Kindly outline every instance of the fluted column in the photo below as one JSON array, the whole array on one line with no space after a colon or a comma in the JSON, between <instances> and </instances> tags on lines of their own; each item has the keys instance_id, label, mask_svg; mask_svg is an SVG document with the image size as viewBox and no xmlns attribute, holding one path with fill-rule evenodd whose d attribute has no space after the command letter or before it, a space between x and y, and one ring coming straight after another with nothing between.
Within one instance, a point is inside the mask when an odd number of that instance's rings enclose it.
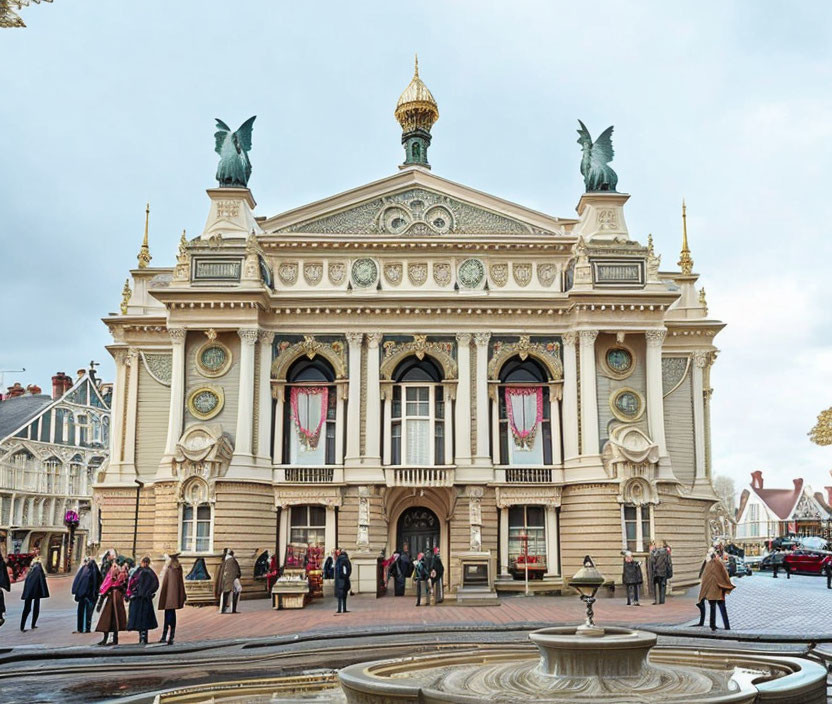
<instances>
[{"instance_id":1,"label":"fluted column","mask_svg":"<svg viewBox=\"0 0 832 704\"><path fill-rule=\"evenodd\" d=\"M693 355L692 379L693 387L693 409L695 452L695 482L706 480L706 469L705 457L706 449L705 436L704 393L703 372L709 360L709 354L705 351L695 351Z\"/></svg>"},{"instance_id":2,"label":"fluted column","mask_svg":"<svg viewBox=\"0 0 832 704\"><path fill-rule=\"evenodd\" d=\"M648 426L651 438L659 447L659 453L661 457L667 457L667 449L664 422L662 376L662 347L667 330L661 329L659 330L649 330L645 332L646 342L646 374Z\"/></svg>"},{"instance_id":3,"label":"fluted column","mask_svg":"<svg viewBox=\"0 0 832 704\"><path fill-rule=\"evenodd\" d=\"M360 388L361 366L361 346L363 337L363 333L349 332L345 334L348 344L349 366L346 439L346 446L345 465L357 465L360 461Z\"/></svg>"},{"instance_id":4,"label":"fluted column","mask_svg":"<svg viewBox=\"0 0 832 704\"><path fill-rule=\"evenodd\" d=\"M172 357L169 418L165 454L168 460L173 457L177 443L181 437L183 424L184 412L185 377L186 373L185 366L185 352L186 332L185 328L170 328L168 332L172 342Z\"/></svg>"},{"instance_id":5,"label":"fluted column","mask_svg":"<svg viewBox=\"0 0 832 704\"><path fill-rule=\"evenodd\" d=\"M128 378L126 398L124 400L126 408L125 415L125 422L126 426L125 433L124 449L123 453L125 469L128 476L124 479L132 480L131 475L137 472L135 463L136 433L138 402L139 353L136 348L129 348L125 363L130 368L127 372ZM77 432L77 426L73 429Z\"/></svg>"},{"instance_id":6,"label":"fluted column","mask_svg":"<svg viewBox=\"0 0 832 704\"><path fill-rule=\"evenodd\" d=\"M238 411L235 438L234 458L239 462L242 458L250 458L252 454L253 396L254 380L255 346L258 336L258 329L241 329L237 331L241 341L239 393L238 394Z\"/></svg>"},{"instance_id":7,"label":"fluted column","mask_svg":"<svg viewBox=\"0 0 832 704\"><path fill-rule=\"evenodd\" d=\"M270 441L271 443L271 430L273 410L273 401L271 393L271 378L272 344L274 337L274 332L268 331L259 331L258 336L260 348L258 402L259 409L258 418L258 443L257 454L259 461L270 465L272 463Z\"/></svg>"},{"instance_id":8,"label":"fluted column","mask_svg":"<svg viewBox=\"0 0 832 704\"><path fill-rule=\"evenodd\" d=\"M476 415L477 431L475 464L491 464L489 441L490 433L487 367L488 357L488 343L492 334L485 332L483 333L475 333L474 337L476 345L476 387L477 391L476 402Z\"/></svg>"},{"instance_id":9,"label":"fluted column","mask_svg":"<svg viewBox=\"0 0 832 704\"><path fill-rule=\"evenodd\" d=\"M122 425L124 421L124 402L126 394L125 381L126 383L125 364L127 353L126 349L117 349L112 352L115 363L115 380L111 402L110 437L109 447L110 451L110 468L120 467L122 460ZM54 439L59 442L62 437L63 428L54 421L52 430Z\"/></svg>"},{"instance_id":10,"label":"fluted column","mask_svg":"<svg viewBox=\"0 0 832 704\"><path fill-rule=\"evenodd\" d=\"M471 413L470 366L471 360L470 349L471 333L457 333L458 381L455 405L455 430L456 434L455 445L456 449L455 464L459 466L471 464Z\"/></svg>"},{"instance_id":11,"label":"fluted column","mask_svg":"<svg viewBox=\"0 0 832 704\"><path fill-rule=\"evenodd\" d=\"M580 454L578 430L578 394L576 348L577 334L573 332L568 332L563 335L563 360L564 374L563 397L563 416L562 420L563 428L564 460L575 458Z\"/></svg>"},{"instance_id":12,"label":"fluted column","mask_svg":"<svg viewBox=\"0 0 832 704\"><path fill-rule=\"evenodd\" d=\"M595 342L598 334L598 330L583 330L579 332L580 344L581 422L582 455L599 455L599 438L595 359Z\"/></svg>"},{"instance_id":13,"label":"fluted column","mask_svg":"<svg viewBox=\"0 0 832 704\"><path fill-rule=\"evenodd\" d=\"M371 465L381 465L380 449L381 405L379 369L380 364L379 355L379 345L383 335L378 332L367 334L367 380L366 403L365 453L364 462Z\"/></svg>"}]
</instances>

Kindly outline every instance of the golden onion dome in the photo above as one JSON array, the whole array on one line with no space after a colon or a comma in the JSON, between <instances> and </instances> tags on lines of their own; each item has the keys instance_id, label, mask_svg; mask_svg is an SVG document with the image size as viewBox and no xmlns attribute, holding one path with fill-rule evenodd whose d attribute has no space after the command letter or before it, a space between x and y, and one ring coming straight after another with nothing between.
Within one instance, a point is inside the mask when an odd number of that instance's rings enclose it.
<instances>
[{"instance_id":1,"label":"golden onion dome","mask_svg":"<svg viewBox=\"0 0 832 704\"><path fill-rule=\"evenodd\" d=\"M395 115L403 130L408 131L421 128L428 131L439 116L438 106L431 92L419 76L418 58L416 56L414 74L409 84L399 98L396 106Z\"/></svg>"}]
</instances>

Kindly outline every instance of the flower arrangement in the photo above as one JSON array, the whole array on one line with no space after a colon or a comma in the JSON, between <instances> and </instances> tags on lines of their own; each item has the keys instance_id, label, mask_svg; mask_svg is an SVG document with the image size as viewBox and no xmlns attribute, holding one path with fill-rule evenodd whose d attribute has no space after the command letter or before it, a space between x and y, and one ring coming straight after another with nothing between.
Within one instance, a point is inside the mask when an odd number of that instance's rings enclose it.
<instances>
[{"instance_id":1,"label":"flower arrangement","mask_svg":"<svg viewBox=\"0 0 832 704\"><path fill-rule=\"evenodd\" d=\"M64 517L64 522L68 527L73 528L78 527L80 520L78 513L73 510L67 510Z\"/></svg>"}]
</instances>

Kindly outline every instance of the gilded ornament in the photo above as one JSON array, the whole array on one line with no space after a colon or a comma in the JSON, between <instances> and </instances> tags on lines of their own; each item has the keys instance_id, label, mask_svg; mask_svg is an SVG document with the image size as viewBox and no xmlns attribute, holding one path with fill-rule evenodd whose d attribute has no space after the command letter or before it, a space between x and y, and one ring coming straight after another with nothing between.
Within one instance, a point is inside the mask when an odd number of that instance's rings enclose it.
<instances>
[{"instance_id":1,"label":"gilded ornament","mask_svg":"<svg viewBox=\"0 0 832 704\"><path fill-rule=\"evenodd\" d=\"M491 265L490 270L490 279L493 284L498 287L502 287L506 285L508 278L509 268L507 263L496 263Z\"/></svg>"},{"instance_id":2,"label":"gilded ornament","mask_svg":"<svg viewBox=\"0 0 832 704\"><path fill-rule=\"evenodd\" d=\"M370 258L362 258L354 261L351 268L353 285L360 288L366 288L375 285L378 279L378 267L375 261Z\"/></svg>"},{"instance_id":3,"label":"gilded ornament","mask_svg":"<svg viewBox=\"0 0 832 704\"><path fill-rule=\"evenodd\" d=\"M687 228L686 223L686 205L683 198L682 205L683 233L683 239L682 248L678 265L683 275L691 275L693 268L693 262L688 244Z\"/></svg>"},{"instance_id":4,"label":"gilded ornament","mask_svg":"<svg viewBox=\"0 0 832 704\"><path fill-rule=\"evenodd\" d=\"M122 292L122 300L120 305L121 315L127 315L129 302L132 295L132 292L129 285L129 278L125 280L124 286Z\"/></svg>"},{"instance_id":5,"label":"gilded ornament","mask_svg":"<svg viewBox=\"0 0 832 704\"><path fill-rule=\"evenodd\" d=\"M611 395L609 405L614 416L618 419L624 422L632 422L638 420L642 415L644 411L644 403L640 394L632 388L624 387L617 390Z\"/></svg>"},{"instance_id":6,"label":"gilded ornament","mask_svg":"<svg viewBox=\"0 0 832 704\"><path fill-rule=\"evenodd\" d=\"M440 286L447 286L451 283L452 275L451 265L447 263L433 263L433 278L435 283Z\"/></svg>"},{"instance_id":7,"label":"gilded ornament","mask_svg":"<svg viewBox=\"0 0 832 704\"><path fill-rule=\"evenodd\" d=\"M458 271L458 281L463 288L471 289L478 288L482 283L484 278L485 272L484 266L481 260L472 258L463 261L460 265Z\"/></svg>"},{"instance_id":8,"label":"gilded ornament","mask_svg":"<svg viewBox=\"0 0 832 704\"><path fill-rule=\"evenodd\" d=\"M420 262L418 263L408 263L408 277L411 284L415 286L421 286L426 282L428 274L428 263Z\"/></svg>"},{"instance_id":9,"label":"gilded ornament","mask_svg":"<svg viewBox=\"0 0 832 704\"><path fill-rule=\"evenodd\" d=\"M394 286L398 286L402 281L402 276L403 268L402 263L398 262L384 264L383 270L385 279L388 283Z\"/></svg>"},{"instance_id":10,"label":"gilded ornament","mask_svg":"<svg viewBox=\"0 0 832 704\"><path fill-rule=\"evenodd\" d=\"M146 205L146 216L143 241L138 256L137 254L138 264L138 268L142 269L147 268L152 258L149 251L148 235L149 221L149 201Z\"/></svg>"},{"instance_id":11,"label":"gilded ornament","mask_svg":"<svg viewBox=\"0 0 832 704\"><path fill-rule=\"evenodd\" d=\"M619 343L606 349L603 354L602 358L602 367L607 376L616 379L623 379L629 377L635 369L634 356L633 352L630 348Z\"/></svg>"},{"instance_id":12,"label":"gilded ornament","mask_svg":"<svg viewBox=\"0 0 832 704\"><path fill-rule=\"evenodd\" d=\"M303 273L304 279L309 286L316 286L322 280L323 274L323 262L304 262Z\"/></svg>"},{"instance_id":13,"label":"gilded ornament","mask_svg":"<svg viewBox=\"0 0 832 704\"><path fill-rule=\"evenodd\" d=\"M514 281L520 286L524 287L528 286L531 281L532 275L532 265L527 263L514 263L512 269Z\"/></svg>"},{"instance_id":14,"label":"gilded ornament","mask_svg":"<svg viewBox=\"0 0 832 704\"><path fill-rule=\"evenodd\" d=\"M199 346L195 353L194 360L197 371L204 377L215 378L223 376L229 369L232 363L232 355L231 351L227 346L216 340L216 332L212 329L205 333L208 337L208 341Z\"/></svg>"},{"instance_id":15,"label":"gilded ornament","mask_svg":"<svg viewBox=\"0 0 832 704\"><path fill-rule=\"evenodd\" d=\"M207 420L214 417L220 413L224 404L224 396L222 388L213 386L202 386L193 390L189 395L187 403L189 411L195 418L202 420Z\"/></svg>"}]
</instances>

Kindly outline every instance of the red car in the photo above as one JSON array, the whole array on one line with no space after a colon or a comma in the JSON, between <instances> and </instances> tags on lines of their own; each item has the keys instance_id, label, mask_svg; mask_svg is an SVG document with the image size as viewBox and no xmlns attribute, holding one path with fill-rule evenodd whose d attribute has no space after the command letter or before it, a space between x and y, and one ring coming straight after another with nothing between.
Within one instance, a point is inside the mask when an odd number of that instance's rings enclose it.
<instances>
[{"instance_id":1,"label":"red car","mask_svg":"<svg viewBox=\"0 0 832 704\"><path fill-rule=\"evenodd\" d=\"M832 555L828 554L803 550L795 550L786 554L784 561L792 572L808 574L823 574L825 565L832 562Z\"/></svg>"}]
</instances>

